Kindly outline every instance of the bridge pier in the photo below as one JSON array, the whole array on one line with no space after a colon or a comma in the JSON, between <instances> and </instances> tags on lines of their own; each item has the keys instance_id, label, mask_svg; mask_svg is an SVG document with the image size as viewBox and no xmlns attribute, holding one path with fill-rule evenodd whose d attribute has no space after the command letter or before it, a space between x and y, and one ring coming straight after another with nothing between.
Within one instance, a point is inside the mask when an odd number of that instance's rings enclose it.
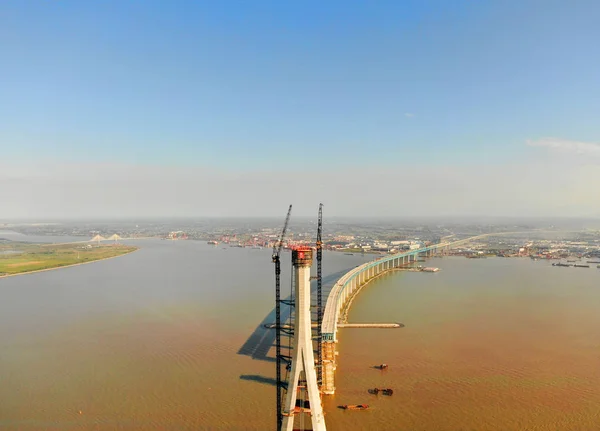
<instances>
[{"instance_id":1,"label":"bridge pier","mask_svg":"<svg viewBox=\"0 0 600 431\"><path fill-rule=\"evenodd\" d=\"M336 341L333 341L333 334L323 334L326 341L322 341L322 354L323 364L321 388L321 393L324 394L330 395L335 393L334 376L336 368Z\"/></svg>"}]
</instances>

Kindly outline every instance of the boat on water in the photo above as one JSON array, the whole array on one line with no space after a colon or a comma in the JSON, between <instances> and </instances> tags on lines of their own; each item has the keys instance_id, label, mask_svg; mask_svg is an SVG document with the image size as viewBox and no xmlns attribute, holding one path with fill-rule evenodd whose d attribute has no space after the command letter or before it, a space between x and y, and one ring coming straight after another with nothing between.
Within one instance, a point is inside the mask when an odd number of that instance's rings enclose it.
<instances>
[{"instance_id":1,"label":"boat on water","mask_svg":"<svg viewBox=\"0 0 600 431\"><path fill-rule=\"evenodd\" d=\"M359 404L357 405L342 405L341 407L342 409L351 410L365 410L369 408L369 406L365 404Z\"/></svg>"},{"instance_id":2,"label":"boat on water","mask_svg":"<svg viewBox=\"0 0 600 431\"><path fill-rule=\"evenodd\" d=\"M600 261L593 260L589 260L585 263L591 263L600 264Z\"/></svg>"},{"instance_id":3,"label":"boat on water","mask_svg":"<svg viewBox=\"0 0 600 431\"><path fill-rule=\"evenodd\" d=\"M212 241L208 241L207 244L212 245L218 245L218 242L214 240L210 240Z\"/></svg>"},{"instance_id":4,"label":"boat on water","mask_svg":"<svg viewBox=\"0 0 600 431\"><path fill-rule=\"evenodd\" d=\"M388 367L388 365L384 363L376 366L374 367L381 370L387 369Z\"/></svg>"},{"instance_id":5,"label":"boat on water","mask_svg":"<svg viewBox=\"0 0 600 431\"><path fill-rule=\"evenodd\" d=\"M587 265L575 264L574 267L587 268L591 267L589 266L591 265Z\"/></svg>"},{"instance_id":6,"label":"boat on water","mask_svg":"<svg viewBox=\"0 0 600 431\"><path fill-rule=\"evenodd\" d=\"M440 271L440 269L436 267L426 267L421 269L423 270L421 271L426 272L436 272Z\"/></svg>"},{"instance_id":7,"label":"boat on water","mask_svg":"<svg viewBox=\"0 0 600 431\"><path fill-rule=\"evenodd\" d=\"M381 393L384 395L390 396L393 395L393 389L389 388L375 388L368 391L371 393L377 395L380 393Z\"/></svg>"},{"instance_id":8,"label":"boat on water","mask_svg":"<svg viewBox=\"0 0 600 431\"><path fill-rule=\"evenodd\" d=\"M573 265L562 263L558 262L560 263L552 263L552 266L563 267L569 267L573 266Z\"/></svg>"}]
</instances>

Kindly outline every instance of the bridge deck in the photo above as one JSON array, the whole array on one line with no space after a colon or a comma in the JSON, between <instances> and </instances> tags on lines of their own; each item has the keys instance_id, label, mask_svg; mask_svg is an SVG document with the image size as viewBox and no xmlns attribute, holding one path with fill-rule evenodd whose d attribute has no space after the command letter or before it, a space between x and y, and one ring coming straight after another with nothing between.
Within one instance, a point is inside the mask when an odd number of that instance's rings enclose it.
<instances>
[{"instance_id":1,"label":"bridge deck","mask_svg":"<svg viewBox=\"0 0 600 431\"><path fill-rule=\"evenodd\" d=\"M328 296L323 317L323 322L322 333L335 333L339 317L339 313L345 304L340 304L341 294L355 277L371 268L375 267L382 263L393 261L400 258L417 255L429 251L447 247L454 247L475 240L491 236L523 233L525 232L501 232L495 233L484 234L455 241L436 244L422 248L394 254L365 263L351 270L339 279L332 288Z\"/></svg>"},{"instance_id":2,"label":"bridge deck","mask_svg":"<svg viewBox=\"0 0 600 431\"><path fill-rule=\"evenodd\" d=\"M471 241L491 236L527 233L525 232L501 232L480 235L451 242L446 242L422 248L388 256L363 264L351 270L339 279L332 288L328 296L323 316L322 334L323 340L322 346L323 362L323 376L322 393L331 394L335 393L334 378L334 371L336 367L336 355L337 329L342 326L351 327L341 323L342 311L346 314L354 295L374 277L389 270L399 267L407 263L414 262L419 254L443 248L455 247Z\"/></svg>"},{"instance_id":3,"label":"bridge deck","mask_svg":"<svg viewBox=\"0 0 600 431\"><path fill-rule=\"evenodd\" d=\"M331 334L335 337L340 312L344 305L341 295L351 282L360 274L372 268L384 263L415 255L446 246L449 244L438 244L436 245L401 253L394 254L361 265L351 270L339 279L332 288L330 292L327 300L323 317L323 321L322 330L323 334Z\"/></svg>"}]
</instances>

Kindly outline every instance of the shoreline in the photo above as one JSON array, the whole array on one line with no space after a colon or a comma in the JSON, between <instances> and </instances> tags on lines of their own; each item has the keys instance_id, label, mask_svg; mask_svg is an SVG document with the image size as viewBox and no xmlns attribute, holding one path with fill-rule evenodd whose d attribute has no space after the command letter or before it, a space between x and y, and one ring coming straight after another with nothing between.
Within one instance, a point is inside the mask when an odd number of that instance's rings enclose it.
<instances>
[{"instance_id":1,"label":"shoreline","mask_svg":"<svg viewBox=\"0 0 600 431\"><path fill-rule=\"evenodd\" d=\"M116 258L128 255L138 251L140 249L139 247L134 250L130 251L126 253L114 256L106 257L99 259L89 261L85 262L74 263L72 264L42 269L23 272L15 274L10 274L0 275L0 279L6 278L37 273L42 272L55 270L73 267L102 261ZM71 244L69 243L63 243L66 244Z\"/></svg>"}]
</instances>

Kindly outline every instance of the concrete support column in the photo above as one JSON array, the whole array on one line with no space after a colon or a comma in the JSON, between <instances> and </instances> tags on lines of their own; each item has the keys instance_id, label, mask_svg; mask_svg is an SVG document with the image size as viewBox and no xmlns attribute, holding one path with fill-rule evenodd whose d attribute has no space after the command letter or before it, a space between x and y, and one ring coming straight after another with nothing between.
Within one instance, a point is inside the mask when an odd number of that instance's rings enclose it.
<instances>
[{"instance_id":1,"label":"concrete support column","mask_svg":"<svg viewBox=\"0 0 600 431\"><path fill-rule=\"evenodd\" d=\"M323 394L334 394L335 392L334 378L335 364L335 357L336 347L335 342L327 341L322 344L323 371L322 374L322 383L321 390Z\"/></svg>"}]
</instances>

